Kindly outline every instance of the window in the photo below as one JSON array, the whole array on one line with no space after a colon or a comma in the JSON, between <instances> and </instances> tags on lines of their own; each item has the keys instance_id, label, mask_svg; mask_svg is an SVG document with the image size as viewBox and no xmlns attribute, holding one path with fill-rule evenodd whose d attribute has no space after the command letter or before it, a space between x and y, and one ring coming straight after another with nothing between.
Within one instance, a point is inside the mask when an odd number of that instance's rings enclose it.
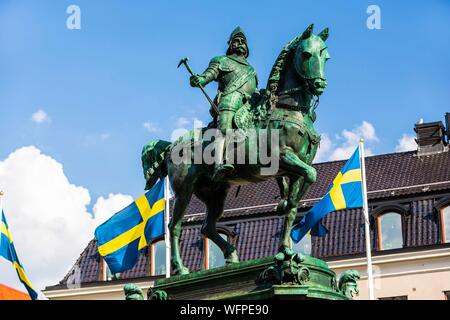
<instances>
[{"instance_id":1,"label":"window","mask_svg":"<svg viewBox=\"0 0 450 320\"><path fill-rule=\"evenodd\" d=\"M378 250L386 250L399 248L403 248L402 222L402 217L400 213L394 212L389 212L381 214L377 217L378 227Z\"/></svg>"},{"instance_id":2,"label":"window","mask_svg":"<svg viewBox=\"0 0 450 320\"><path fill-rule=\"evenodd\" d=\"M101 281L107 281L116 280L120 278L120 273L113 274L110 269L108 265L104 259L102 257L101 262Z\"/></svg>"},{"instance_id":3,"label":"window","mask_svg":"<svg viewBox=\"0 0 450 320\"><path fill-rule=\"evenodd\" d=\"M446 300L450 300L450 291L444 291L444 293Z\"/></svg>"},{"instance_id":4,"label":"window","mask_svg":"<svg viewBox=\"0 0 450 320\"><path fill-rule=\"evenodd\" d=\"M205 238L205 245L204 264L204 268L206 269L210 269L222 266L226 265L225 264L225 260L223 254L221 250L214 242L207 238ZM222 233L219 233L222 238L227 241L228 241L228 236Z\"/></svg>"},{"instance_id":5,"label":"window","mask_svg":"<svg viewBox=\"0 0 450 320\"><path fill-rule=\"evenodd\" d=\"M165 242L164 240L160 240L160 241L153 243L150 248L150 275L162 275L166 273L166 249Z\"/></svg>"},{"instance_id":6,"label":"window","mask_svg":"<svg viewBox=\"0 0 450 320\"><path fill-rule=\"evenodd\" d=\"M379 300L408 300L407 296L395 296L391 297L387 297L379 298Z\"/></svg>"},{"instance_id":7,"label":"window","mask_svg":"<svg viewBox=\"0 0 450 320\"><path fill-rule=\"evenodd\" d=\"M450 205L440 209L441 215L442 239L442 243L450 243Z\"/></svg>"},{"instance_id":8,"label":"window","mask_svg":"<svg viewBox=\"0 0 450 320\"><path fill-rule=\"evenodd\" d=\"M312 244L311 239L311 235L308 233L296 244L293 243L291 238L291 247L295 252L300 253L307 255L310 255L311 253Z\"/></svg>"}]
</instances>

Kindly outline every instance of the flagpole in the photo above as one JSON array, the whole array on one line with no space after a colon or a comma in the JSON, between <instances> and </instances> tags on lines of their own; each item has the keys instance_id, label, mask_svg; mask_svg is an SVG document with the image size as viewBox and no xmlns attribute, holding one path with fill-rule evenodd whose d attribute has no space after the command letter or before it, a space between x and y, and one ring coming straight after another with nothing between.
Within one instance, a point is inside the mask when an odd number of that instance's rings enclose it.
<instances>
[{"instance_id":1,"label":"flagpole","mask_svg":"<svg viewBox=\"0 0 450 320\"><path fill-rule=\"evenodd\" d=\"M0 192L0 249L1 247L1 238L2 240L1 233L1 227L3 211L3 199L4 193L1 189Z\"/></svg>"},{"instance_id":2,"label":"flagpole","mask_svg":"<svg viewBox=\"0 0 450 320\"><path fill-rule=\"evenodd\" d=\"M370 224L368 212L367 188L366 181L365 162L364 147L364 140L362 137L359 142L360 157L361 165L362 182L363 200L363 208L365 224L365 232L366 252L367 264L368 286L368 290L369 300L374 300L373 281L372 262L371 251L370 228Z\"/></svg>"},{"instance_id":3,"label":"flagpole","mask_svg":"<svg viewBox=\"0 0 450 320\"><path fill-rule=\"evenodd\" d=\"M164 188L165 206L164 222L165 228L165 234L166 256L166 278L170 278L170 271L171 263L170 265L171 251L171 247L169 230L168 225L169 225L170 203L170 198L169 181L168 174L165 178Z\"/></svg>"},{"instance_id":4,"label":"flagpole","mask_svg":"<svg viewBox=\"0 0 450 320\"><path fill-rule=\"evenodd\" d=\"M3 199L4 193L1 189L0 192L0 214L2 214L3 210Z\"/></svg>"}]
</instances>

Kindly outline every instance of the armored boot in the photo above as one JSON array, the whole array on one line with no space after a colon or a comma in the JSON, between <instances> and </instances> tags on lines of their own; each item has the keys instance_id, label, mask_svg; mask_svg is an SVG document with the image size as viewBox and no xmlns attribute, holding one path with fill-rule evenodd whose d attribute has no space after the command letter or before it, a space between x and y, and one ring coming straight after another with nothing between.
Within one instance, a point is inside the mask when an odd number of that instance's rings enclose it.
<instances>
[{"instance_id":1,"label":"armored boot","mask_svg":"<svg viewBox=\"0 0 450 320\"><path fill-rule=\"evenodd\" d=\"M234 167L233 165L228 163L224 163L224 156L226 153L225 141L225 137L222 134L221 136L216 138L215 145L216 158L215 171L213 175L213 181L218 181L223 179L227 175L233 171L234 171Z\"/></svg>"}]
</instances>

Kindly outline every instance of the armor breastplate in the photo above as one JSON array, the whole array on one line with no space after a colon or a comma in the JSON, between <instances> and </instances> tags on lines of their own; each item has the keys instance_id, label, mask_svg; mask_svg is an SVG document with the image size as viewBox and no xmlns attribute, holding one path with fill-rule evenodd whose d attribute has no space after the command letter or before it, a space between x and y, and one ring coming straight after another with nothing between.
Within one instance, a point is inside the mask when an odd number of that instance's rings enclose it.
<instances>
[{"instance_id":1,"label":"armor breastplate","mask_svg":"<svg viewBox=\"0 0 450 320\"><path fill-rule=\"evenodd\" d=\"M241 107L251 96L257 90L257 79L256 74L252 66L238 62L230 58L226 57L221 61L220 68L220 74L218 80L218 90L220 91L219 104L219 108L222 110L233 110L235 111Z\"/></svg>"}]
</instances>

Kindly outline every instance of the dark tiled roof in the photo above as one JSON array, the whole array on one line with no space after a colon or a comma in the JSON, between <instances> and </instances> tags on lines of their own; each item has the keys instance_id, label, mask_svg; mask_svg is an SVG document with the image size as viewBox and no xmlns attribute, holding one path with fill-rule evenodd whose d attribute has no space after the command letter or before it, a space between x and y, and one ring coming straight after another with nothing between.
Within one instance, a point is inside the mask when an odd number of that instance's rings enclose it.
<instances>
[{"instance_id":1,"label":"dark tiled roof","mask_svg":"<svg viewBox=\"0 0 450 320\"><path fill-rule=\"evenodd\" d=\"M372 207L374 202L401 200L402 196L409 195L418 198L407 203L409 213L403 217L405 247L432 245L439 243L439 220L433 208L435 201L432 195L438 192L450 192L450 152L421 157L417 157L415 152L406 152L369 157L366 160L369 203ZM234 239L241 261L249 260L275 254L278 249L284 218L274 215L274 207L279 200L279 191L275 180L243 186L238 197L235 197L236 187L232 188L227 199L223 221L237 234ZM349 209L328 214L322 221L329 231L325 237L312 239L312 255L319 258L329 258L348 255L358 255L365 251L363 215L361 209ZM192 271L202 269L203 245L199 222L204 218L205 208L201 202L194 197L187 211L181 238L181 252L185 265ZM343 165L345 160L315 164L318 172L318 179L304 198L300 208L309 206L323 196L329 185ZM97 281L99 277L99 257L96 251L96 243L93 239L74 265L80 267L82 283ZM144 250L134 268L122 274L122 279L148 276L148 251ZM371 227L372 247L376 249L376 229ZM60 282L66 283L72 271Z\"/></svg>"},{"instance_id":2,"label":"dark tiled roof","mask_svg":"<svg viewBox=\"0 0 450 320\"><path fill-rule=\"evenodd\" d=\"M96 240L91 240L79 257L72 268L63 279L60 283L68 284L72 284L97 281L99 279L100 265L99 263L100 259L99 255L97 251Z\"/></svg>"},{"instance_id":3,"label":"dark tiled roof","mask_svg":"<svg viewBox=\"0 0 450 320\"><path fill-rule=\"evenodd\" d=\"M415 151L372 156L366 158L368 196L369 200L421 193L427 191L445 190L450 188L450 152L418 157ZM224 217L234 217L265 212L273 210L279 200L279 189L276 180L272 179L261 183L242 186L239 195L235 198L237 187L232 187L228 195L225 207ZM308 207L323 196L334 178L346 161L333 161L314 165L318 173L317 180L312 186L301 202L300 206ZM190 221L204 220L201 213L205 213L205 205L194 196L186 212L186 218Z\"/></svg>"}]
</instances>

